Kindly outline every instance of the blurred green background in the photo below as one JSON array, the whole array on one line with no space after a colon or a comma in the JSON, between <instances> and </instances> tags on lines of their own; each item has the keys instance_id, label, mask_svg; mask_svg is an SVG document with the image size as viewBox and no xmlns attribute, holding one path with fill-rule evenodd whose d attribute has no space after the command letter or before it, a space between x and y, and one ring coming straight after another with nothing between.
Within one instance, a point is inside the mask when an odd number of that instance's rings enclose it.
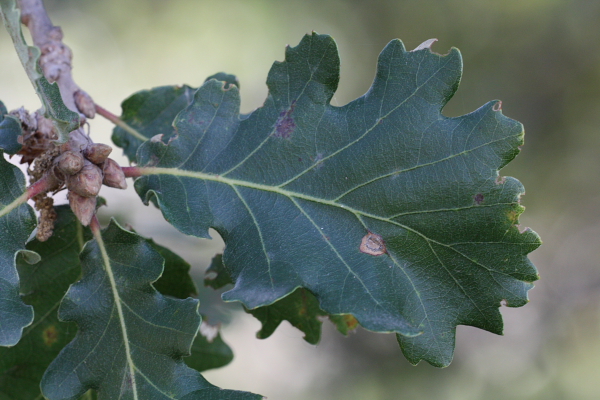
<instances>
[{"instance_id":1,"label":"blurred green background","mask_svg":"<svg viewBox=\"0 0 600 400\"><path fill-rule=\"evenodd\" d=\"M236 74L241 82L242 112L248 112L261 105L267 94L265 82L271 62L283 59L285 44L296 45L304 34L315 31L332 35L339 45L342 63L340 87L332 103L340 106L365 93L374 77L377 55L390 39L401 38L409 50L428 38L439 38L433 49L444 54L451 46L461 49L464 59L464 75L457 94L444 111L449 117L470 112L492 99L502 99L504 114L525 124L526 143L521 154L501 172L521 179L528 191L522 202L528 208L520 221L540 233L545 244L531 255L542 277L530 294L531 303L520 309L502 309L506 324L504 337L466 327L458 327L455 361L447 369L436 369L422 363L414 368L404 360L393 336L360 331L345 339L325 323L323 340L317 347L303 343L302 334L285 324L271 338L260 341L253 336L260 326L252 317L235 311L240 308L220 302L208 307L218 296L203 288L200 301L213 322L223 322L224 337L237 355L231 366L205 374L208 379L219 386L258 392L272 399L462 399L600 399L600 187L600 0L408 0L404 1L310 0L295 1L249 0L196 1L192 0L52 0L45 1L54 23L63 27L66 43L74 50L74 79L102 106L120 115L120 102L137 90L168 84L200 85L206 77L220 71ZM110 206L101 212L105 219L109 215L172 248L193 264L199 280L212 255L223 246L219 239L209 242L181 235L163 221L156 209L144 207L131 189L125 192L104 188ZM23 105L33 111L40 105L15 55L7 34L0 34L0 97L10 109ZM98 118L90 122L90 132L97 142L110 142L111 124Z\"/></svg>"}]
</instances>

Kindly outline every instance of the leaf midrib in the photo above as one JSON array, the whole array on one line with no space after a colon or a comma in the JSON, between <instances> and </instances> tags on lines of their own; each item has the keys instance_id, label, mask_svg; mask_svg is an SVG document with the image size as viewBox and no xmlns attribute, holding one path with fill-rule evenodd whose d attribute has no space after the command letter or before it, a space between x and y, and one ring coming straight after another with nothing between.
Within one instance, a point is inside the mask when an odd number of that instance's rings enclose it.
<instances>
[{"instance_id":1,"label":"leaf midrib","mask_svg":"<svg viewBox=\"0 0 600 400\"><path fill-rule=\"evenodd\" d=\"M115 278L112 269L111 261L102 237L99 230L93 230L94 237L98 244L99 249L101 253L102 261L111 286L111 290L113 294L113 299L118 315L124 343L126 359L131 379L134 400L138 400L137 387L135 375L135 371L136 369L131 355L131 351L125 320L124 313L122 308L121 299L118 292Z\"/></svg>"},{"instance_id":2,"label":"leaf midrib","mask_svg":"<svg viewBox=\"0 0 600 400\"><path fill-rule=\"evenodd\" d=\"M142 175L163 175L179 177L184 177L207 181L222 183L232 187L242 187L269 192L281 195L291 199L295 198L329 206L345 210L355 215L359 222L366 227L361 217L369 218L398 226L398 227L417 235L430 244L433 243L449 249L469 261L485 269L489 272L509 276L508 274L494 270L476 261L454 248L452 244L447 244L428 237L421 232L411 227L390 219L396 216L388 217L384 217L366 212L337 202L333 200L324 199L284 189L278 186L272 186L246 181L224 177L220 175L209 174L201 172L183 170L176 168L146 167L139 167L138 172ZM429 165L441 161L441 160L427 164L422 164L421 166ZM475 148L458 154L462 154L476 149Z\"/></svg>"}]
</instances>

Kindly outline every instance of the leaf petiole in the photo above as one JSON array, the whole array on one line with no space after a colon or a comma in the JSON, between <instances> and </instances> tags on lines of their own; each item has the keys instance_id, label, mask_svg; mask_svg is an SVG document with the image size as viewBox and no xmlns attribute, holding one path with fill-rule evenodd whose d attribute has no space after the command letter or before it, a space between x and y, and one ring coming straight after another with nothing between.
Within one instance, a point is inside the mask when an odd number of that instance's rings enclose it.
<instances>
[{"instance_id":1,"label":"leaf petiole","mask_svg":"<svg viewBox=\"0 0 600 400\"><path fill-rule=\"evenodd\" d=\"M144 136L136 130L126 123L119 118L119 117L107 110L97 104L95 104L96 113L100 115L108 120L117 126L123 129L130 134L136 138L142 141L146 141L149 139Z\"/></svg>"}]
</instances>

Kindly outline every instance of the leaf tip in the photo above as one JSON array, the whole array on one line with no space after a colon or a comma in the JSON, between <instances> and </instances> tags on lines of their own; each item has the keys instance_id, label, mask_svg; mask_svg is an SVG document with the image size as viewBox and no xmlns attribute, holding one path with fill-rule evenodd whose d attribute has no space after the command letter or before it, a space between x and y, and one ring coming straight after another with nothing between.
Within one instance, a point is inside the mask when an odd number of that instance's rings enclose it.
<instances>
[{"instance_id":1,"label":"leaf tip","mask_svg":"<svg viewBox=\"0 0 600 400\"><path fill-rule=\"evenodd\" d=\"M36 252L29 250L23 249L18 251L19 254L26 263L32 265L37 264L41 259L40 255ZM36 236L34 235L33 234L30 238L31 241Z\"/></svg>"}]
</instances>

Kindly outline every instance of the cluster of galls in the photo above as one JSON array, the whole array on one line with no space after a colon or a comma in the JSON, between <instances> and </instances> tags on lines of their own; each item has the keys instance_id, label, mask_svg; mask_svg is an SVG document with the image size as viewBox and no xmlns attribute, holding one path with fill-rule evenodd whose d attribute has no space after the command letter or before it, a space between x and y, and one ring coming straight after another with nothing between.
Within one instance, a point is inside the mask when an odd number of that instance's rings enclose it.
<instances>
[{"instance_id":1,"label":"cluster of galls","mask_svg":"<svg viewBox=\"0 0 600 400\"><path fill-rule=\"evenodd\" d=\"M95 213L96 207L96 198L103 184L110 187L125 189L127 185L123 171L116 161L108 157L112 150L110 146L104 144L94 143L89 145L81 151L68 148L68 144L64 145L61 154L54 159L52 168L48 171L50 179L57 179L52 185L60 189L64 184L68 190L69 203L73 211L84 226L89 225Z\"/></svg>"},{"instance_id":2,"label":"cluster of galls","mask_svg":"<svg viewBox=\"0 0 600 400\"><path fill-rule=\"evenodd\" d=\"M43 190L31 198L35 203L35 207L40 213L36 236L41 242L46 240L53 234L54 222L57 216L53 206L53 198L47 193L68 189L68 199L73 212L84 226L89 225L96 211L96 199L102 185L123 189L127 187L124 173L116 162L108 157L112 150L109 145L95 143L80 129L72 132L69 141L61 145L56 144L57 134L53 123L39 112L30 114L22 108L10 112L21 121L22 134L18 139L23 148L17 153L22 156L21 163L30 164L29 172L31 185L42 183Z\"/></svg>"}]
</instances>

